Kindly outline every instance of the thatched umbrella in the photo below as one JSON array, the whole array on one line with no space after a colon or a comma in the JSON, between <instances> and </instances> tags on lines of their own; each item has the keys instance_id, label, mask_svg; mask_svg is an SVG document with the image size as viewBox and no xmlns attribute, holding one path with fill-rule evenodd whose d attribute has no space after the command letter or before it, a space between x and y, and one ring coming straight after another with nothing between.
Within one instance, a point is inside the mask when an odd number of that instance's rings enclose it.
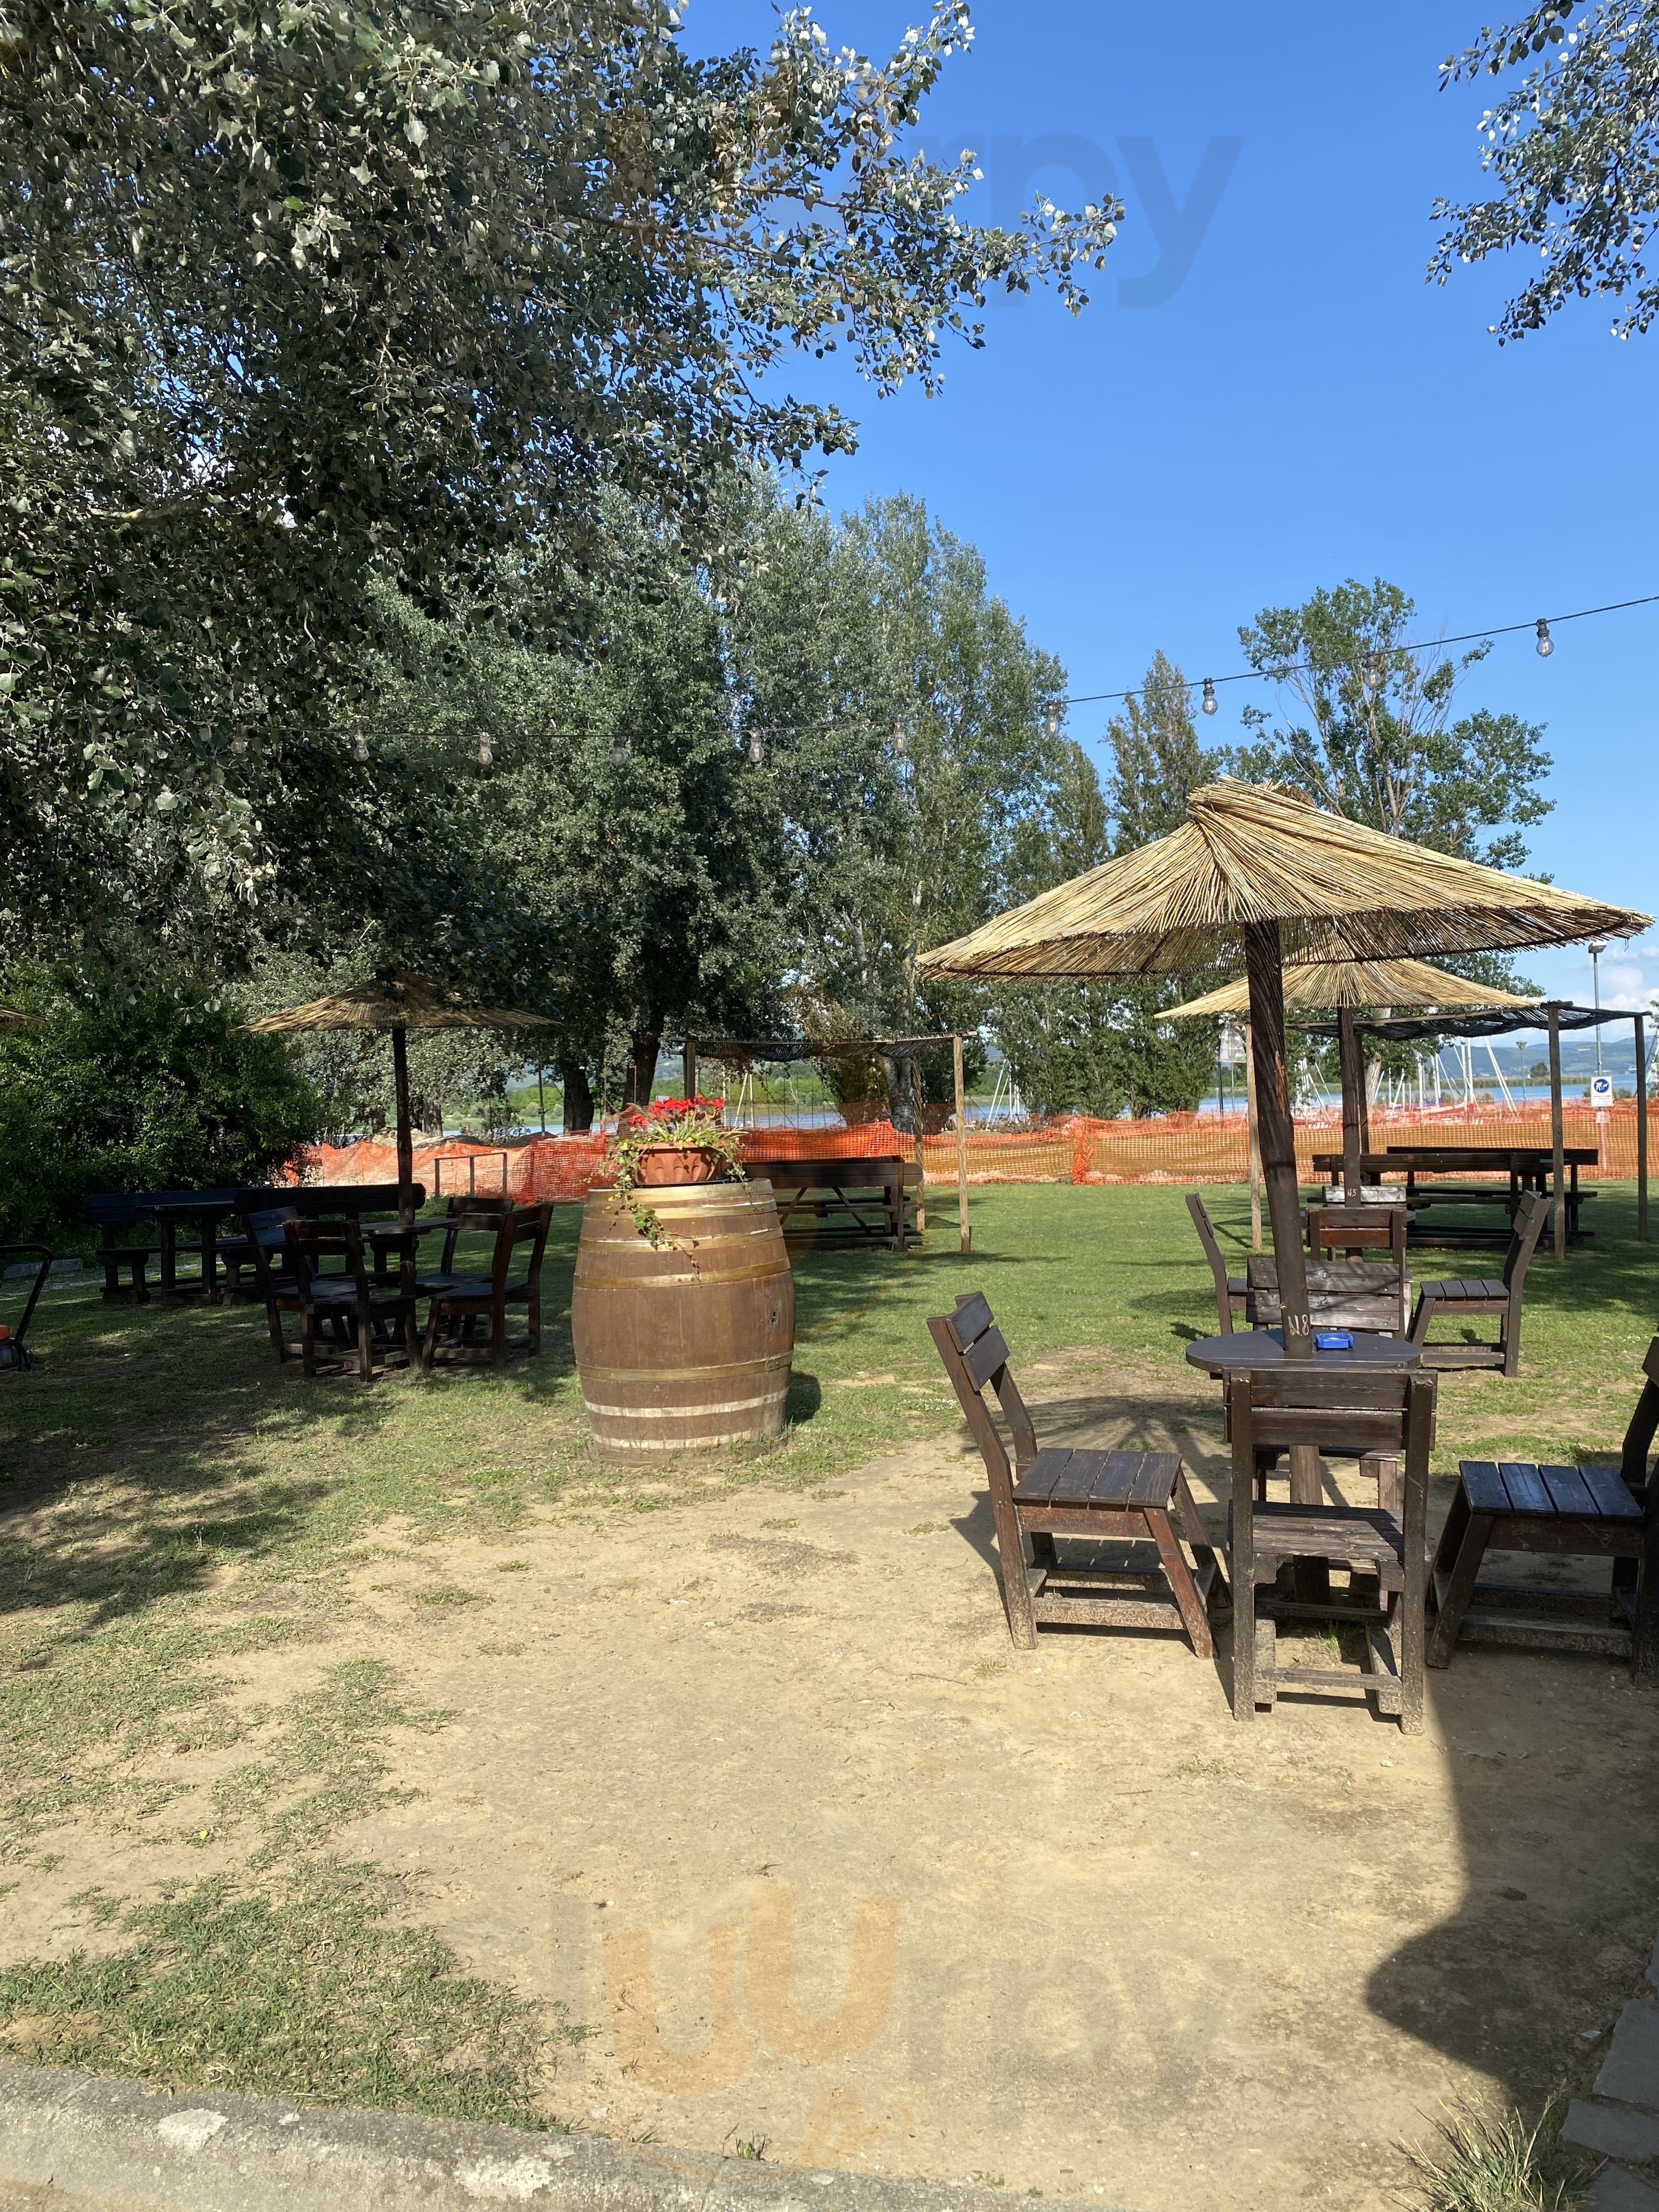
<instances>
[{"instance_id":1,"label":"thatched umbrella","mask_svg":"<svg viewBox=\"0 0 1659 2212\"><path fill-rule=\"evenodd\" d=\"M1471 981L1422 961L1401 960L1341 962L1287 968L1284 973L1284 1000L1287 1011L1337 1014L1343 1115L1344 1189L1351 1202L1357 1202L1364 1136L1364 1072L1353 1014L1358 1008L1430 1010L1522 1009L1539 1005L1538 996L1523 997ZM1168 1011L1167 1019L1249 1014L1249 980L1243 978Z\"/></svg>"},{"instance_id":2,"label":"thatched umbrella","mask_svg":"<svg viewBox=\"0 0 1659 2212\"><path fill-rule=\"evenodd\" d=\"M1408 843L1321 810L1286 789L1223 781L1191 795L1188 820L1167 837L1089 872L921 958L924 975L953 980L1176 975L1207 969L1244 950L1262 1152L1288 1357L1312 1353L1285 1043L1284 966L1517 948L1639 932L1651 918Z\"/></svg>"},{"instance_id":3,"label":"thatched umbrella","mask_svg":"<svg viewBox=\"0 0 1659 2212\"><path fill-rule=\"evenodd\" d=\"M41 1024L43 1017L0 1005L0 1031L17 1027Z\"/></svg>"},{"instance_id":4,"label":"thatched umbrella","mask_svg":"<svg viewBox=\"0 0 1659 2212\"><path fill-rule=\"evenodd\" d=\"M459 993L417 975L395 970L378 979L258 1018L242 1026L252 1034L291 1035L353 1029L375 1032L391 1031L397 1104L397 1147L400 1218L406 1223L412 1218L413 1152L406 1044L407 1030L507 1029L551 1026L548 1017L524 1011L466 1005Z\"/></svg>"}]
</instances>

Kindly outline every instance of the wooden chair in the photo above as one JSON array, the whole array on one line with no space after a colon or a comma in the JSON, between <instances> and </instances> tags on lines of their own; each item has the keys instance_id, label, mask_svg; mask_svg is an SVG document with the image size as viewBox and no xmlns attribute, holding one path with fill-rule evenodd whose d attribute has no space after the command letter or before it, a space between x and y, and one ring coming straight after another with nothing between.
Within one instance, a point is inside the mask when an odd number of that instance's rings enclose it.
<instances>
[{"instance_id":1,"label":"wooden chair","mask_svg":"<svg viewBox=\"0 0 1659 2212\"><path fill-rule=\"evenodd\" d=\"M1419 1733L1423 1719L1428 1458L1434 1434L1437 1379L1417 1371L1337 1370L1290 1365L1232 1376L1226 1391L1233 1471L1229 1565L1234 1597L1234 1713L1241 1722L1274 1705L1280 1688L1367 1689L1380 1711L1398 1717L1403 1733ZM1352 1448L1398 1456L1403 1476L1403 1510L1261 1501L1255 1496L1260 1449L1315 1443L1334 1428ZM1277 1661L1276 1620L1299 1615L1364 1627L1369 1662L1363 1670L1280 1667ZM1303 1559L1349 1566L1349 1601L1310 1604L1278 1595L1258 1603L1257 1589L1275 1583L1283 1564ZM1375 1583L1376 1605L1358 1601Z\"/></svg>"},{"instance_id":2,"label":"wooden chair","mask_svg":"<svg viewBox=\"0 0 1659 2212\"><path fill-rule=\"evenodd\" d=\"M1620 1469L1472 1461L1460 1462L1460 1485L1435 1555L1431 1588L1436 1610L1427 1663L1445 1668L1459 1640L1592 1653L1629 1659L1638 1681L1659 1682L1659 1496L1648 1462L1659 1422L1659 1337L1655 1337L1644 1360L1644 1386L1624 1438ZM1482 1583L1479 1573L1488 1549L1609 1559L1612 1581L1606 1595L1548 1586Z\"/></svg>"},{"instance_id":3,"label":"wooden chair","mask_svg":"<svg viewBox=\"0 0 1659 2212\"><path fill-rule=\"evenodd\" d=\"M496 1239L490 1274L487 1276L462 1276L447 1273L420 1281L429 1299L422 1359L428 1372L434 1364L441 1332L452 1353L471 1346L474 1322L489 1321L488 1359L492 1367L502 1366L508 1349L521 1349L534 1356L540 1349L540 1278L552 1209L550 1201L500 1213L495 1218ZM507 1332L507 1308L523 1304L526 1312L526 1336L510 1345ZM514 1254L530 1246L524 1273L514 1280L512 1274ZM459 1226L446 1239L446 1257L451 1255Z\"/></svg>"},{"instance_id":4,"label":"wooden chair","mask_svg":"<svg viewBox=\"0 0 1659 2212\"><path fill-rule=\"evenodd\" d=\"M1245 1278L1230 1275L1208 1214L1197 1192L1187 1194L1187 1206L1203 1246L1214 1280L1220 1334L1232 1334L1234 1313L1244 1311L1249 1286Z\"/></svg>"},{"instance_id":5,"label":"wooden chair","mask_svg":"<svg viewBox=\"0 0 1659 2212\"><path fill-rule=\"evenodd\" d=\"M276 1279L261 1256L269 1288L268 1309L279 1361L288 1358L289 1348L283 1338L281 1316L298 1312L301 1322L301 1359L305 1375L315 1376L318 1323L330 1326L343 1351L355 1346L361 1380L373 1381L376 1348L390 1350L392 1324L400 1325L409 1365L414 1366L419 1353L413 1238L410 1235L401 1253L397 1287L378 1286L367 1270L360 1223L349 1218L337 1221L293 1218L283 1224L284 1245L293 1282ZM343 1262L340 1272L325 1273L320 1263L330 1258Z\"/></svg>"},{"instance_id":6,"label":"wooden chair","mask_svg":"<svg viewBox=\"0 0 1659 2212\"><path fill-rule=\"evenodd\" d=\"M1386 1250L1391 1255L1402 1280L1406 1272L1406 1249L1411 1218L1402 1202L1391 1205L1316 1203L1305 1209L1304 1217L1308 1249L1316 1261L1338 1251L1350 1260L1369 1250Z\"/></svg>"},{"instance_id":7,"label":"wooden chair","mask_svg":"<svg viewBox=\"0 0 1659 2212\"><path fill-rule=\"evenodd\" d=\"M1507 1377L1518 1373L1524 1279L1549 1213L1550 1200L1530 1191L1519 1199L1502 1279L1455 1279L1420 1282L1410 1331L1412 1340L1423 1348L1425 1364L1441 1370L1456 1367L1500 1368ZM1453 1318L1495 1314L1501 1316L1498 1341L1471 1344L1430 1344L1427 1333L1437 1313Z\"/></svg>"},{"instance_id":8,"label":"wooden chair","mask_svg":"<svg viewBox=\"0 0 1659 2212\"><path fill-rule=\"evenodd\" d=\"M928 1327L983 1458L988 1477L1006 1615L1015 1646L1034 1649L1038 1622L1184 1628L1199 1656L1213 1653L1206 1607L1225 1583L1193 1500L1181 1460L1176 1454L1039 1448L1030 1413L1008 1369L1006 1346L981 1293L959 1297L954 1315L929 1319ZM1156 1568L1073 1565L1060 1560L1055 1536L1149 1542L1157 1547ZM1012 1433L1013 1468L982 1393L993 1387ZM1190 1567L1171 1522L1172 1510L1194 1553ZM1027 1567L1022 1539L1030 1537L1033 1564ZM1089 1594L1062 1595L1061 1586Z\"/></svg>"}]
</instances>

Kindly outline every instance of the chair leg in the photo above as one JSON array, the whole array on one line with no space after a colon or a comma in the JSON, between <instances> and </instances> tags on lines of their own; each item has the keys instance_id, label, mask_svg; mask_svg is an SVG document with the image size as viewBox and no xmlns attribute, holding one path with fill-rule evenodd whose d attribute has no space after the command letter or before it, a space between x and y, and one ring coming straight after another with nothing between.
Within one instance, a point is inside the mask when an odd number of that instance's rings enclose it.
<instances>
[{"instance_id":1,"label":"chair leg","mask_svg":"<svg viewBox=\"0 0 1659 2212\"><path fill-rule=\"evenodd\" d=\"M506 1352L506 1319L504 1307L497 1304L492 1310L489 1319L489 1358L492 1369L500 1369L505 1364Z\"/></svg>"},{"instance_id":2,"label":"chair leg","mask_svg":"<svg viewBox=\"0 0 1659 2212\"><path fill-rule=\"evenodd\" d=\"M538 1288L532 1291L527 1304L526 1316L527 1325L526 1350L531 1356L538 1355L540 1348L540 1303Z\"/></svg>"},{"instance_id":3,"label":"chair leg","mask_svg":"<svg viewBox=\"0 0 1659 2212\"><path fill-rule=\"evenodd\" d=\"M366 1383L374 1380L374 1332L370 1313L366 1310L358 1313L356 1332L360 1379Z\"/></svg>"},{"instance_id":4,"label":"chair leg","mask_svg":"<svg viewBox=\"0 0 1659 2212\"><path fill-rule=\"evenodd\" d=\"M1448 1586L1440 1604L1425 1656L1428 1664L1440 1668L1449 1665L1461 1624L1472 1596L1494 1522L1492 1515L1471 1512L1461 1488L1436 1554L1436 1571L1449 1571Z\"/></svg>"},{"instance_id":5,"label":"chair leg","mask_svg":"<svg viewBox=\"0 0 1659 2212\"><path fill-rule=\"evenodd\" d=\"M1229 1592L1224 1565L1205 1529L1182 1466L1177 1474L1173 1495L1176 1516L1182 1532L1192 1548L1200 1570L1213 1563L1216 1571L1211 1585L1210 1603L1212 1607L1218 1597L1224 1601Z\"/></svg>"},{"instance_id":6,"label":"chair leg","mask_svg":"<svg viewBox=\"0 0 1659 2212\"><path fill-rule=\"evenodd\" d=\"M1157 1546L1164 1573L1196 1655L1204 1659L1212 1656L1213 1647L1208 1620L1185 1557L1171 1528L1167 1510L1148 1508L1144 1515L1147 1528Z\"/></svg>"},{"instance_id":7,"label":"chair leg","mask_svg":"<svg viewBox=\"0 0 1659 2212\"><path fill-rule=\"evenodd\" d=\"M1419 1346L1425 1345L1436 1301L1431 1295L1425 1291L1419 1292L1409 1333L1410 1341Z\"/></svg>"},{"instance_id":8,"label":"chair leg","mask_svg":"<svg viewBox=\"0 0 1659 2212\"><path fill-rule=\"evenodd\" d=\"M307 1307L302 1316L302 1339L301 1355L302 1370L306 1376L314 1377L316 1371L316 1318L313 1308Z\"/></svg>"},{"instance_id":9,"label":"chair leg","mask_svg":"<svg viewBox=\"0 0 1659 2212\"><path fill-rule=\"evenodd\" d=\"M1377 1503L1379 1510L1397 1517L1400 1510L1399 1497L1400 1465L1398 1454L1365 1454L1360 1460L1360 1475L1374 1480L1377 1488Z\"/></svg>"},{"instance_id":10,"label":"chair leg","mask_svg":"<svg viewBox=\"0 0 1659 2212\"><path fill-rule=\"evenodd\" d=\"M1037 1646L1036 1626L1018 1518L1011 1500L1006 1504L995 1498L994 1488L994 1511L1005 1605L1012 1640L1017 1648L1033 1650Z\"/></svg>"},{"instance_id":11,"label":"chair leg","mask_svg":"<svg viewBox=\"0 0 1659 2212\"><path fill-rule=\"evenodd\" d=\"M434 1295L429 1299L428 1317L421 1356L421 1362L423 1370L429 1373L433 1368L441 1310L441 1300Z\"/></svg>"},{"instance_id":12,"label":"chair leg","mask_svg":"<svg viewBox=\"0 0 1659 2212\"><path fill-rule=\"evenodd\" d=\"M1502 1322L1500 1343L1503 1354L1503 1371L1506 1377L1513 1377L1518 1374L1521 1323L1521 1298L1512 1292Z\"/></svg>"}]
</instances>

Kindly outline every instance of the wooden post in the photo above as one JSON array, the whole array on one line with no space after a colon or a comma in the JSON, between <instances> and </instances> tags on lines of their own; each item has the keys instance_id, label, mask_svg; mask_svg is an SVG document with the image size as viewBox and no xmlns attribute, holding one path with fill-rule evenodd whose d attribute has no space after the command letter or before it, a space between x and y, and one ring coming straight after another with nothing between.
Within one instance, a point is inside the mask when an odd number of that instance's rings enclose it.
<instances>
[{"instance_id":1,"label":"wooden post","mask_svg":"<svg viewBox=\"0 0 1659 2212\"><path fill-rule=\"evenodd\" d=\"M1635 1061L1636 1154L1638 1191L1638 1240L1649 1241L1648 1211L1648 1128L1647 1124L1645 1023L1644 1015L1638 1013L1633 1016L1636 1058Z\"/></svg>"},{"instance_id":2,"label":"wooden post","mask_svg":"<svg viewBox=\"0 0 1659 2212\"><path fill-rule=\"evenodd\" d=\"M1280 935L1277 921L1246 924L1243 931L1256 1079L1259 1129L1281 1313L1284 1353L1287 1359L1310 1359L1312 1349L1305 1256L1301 1236L1300 1204L1286 1058ZM1317 1503L1316 1471L1313 1494L1295 1502Z\"/></svg>"},{"instance_id":3,"label":"wooden post","mask_svg":"<svg viewBox=\"0 0 1659 2212\"><path fill-rule=\"evenodd\" d=\"M1551 1096L1553 1206L1553 1249L1558 1260L1565 1258L1567 1226L1564 1200L1564 1129L1559 1006L1553 1001L1547 1009Z\"/></svg>"},{"instance_id":4,"label":"wooden post","mask_svg":"<svg viewBox=\"0 0 1659 2212\"><path fill-rule=\"evenodd\" d=\"M1251 1251L1260 1254L1262 1249L1262 1190L1255 1069L1253 1044L1253 1024L1247 1020L1245 1030L1249 1177L1250 1200Z\"/></svg>"},{"instance_id":5,"label":"wooden post","mask_svg":"<svg viewBox=\"0 0 1659 2212\"><path fill-rule=\"evenodd\" d=\"M922 1115L923 1098L919 1054L913 1051L910 1055L911 1083L915 1126L916 1158L919 1173L916 1218L919 1238L926 1233L926 1172Z\"/></svg>"},{"instance_id":6,"label":"wooden post","mask_svg":"<svg viewBox=\"0 0 1659 2212\"><path fill-rule=\"evenodd\" d=\"M952 1037L959 1220L960 1251L965 1255L971 1251L971 1241L969 1202L966 1107L963 1038L958 1033Z\"/></svg>"},{"instance_id":7,"label":"wooden post","mask_svg":"<svg viewBox=\"0 0 1659 2212\"><path fill-rule=\"evenodd\" d=\"M399 1223L405 1228L413 1219L412 1182L412 1134L405 1025L399 1022L392 1027L397 1122L397 1146Z\"/></svg>"},{"instance_id":8,"label":"wooden post","mask_svg":"<svg viewBox=\"0 0 1659 2212\"><path fill-rule=\"evenodd\" d=\"M696 1037L689 1036L684 1040L683 1049L683 1095L689 1100L696 1097L699 1079L697 1042Z\"/></svg>"},{"instance_id":9,"label":"wooden post","mask_svg":"<svg viewBox=\"0 0 1659 2212\"><path fill-rule=\"evenodd\" d=\"M1364 1071L1352 1008L1343 1005L1338 1011L1343 1134L1343 1180L1345 1201L1350 1205L1360 1204Z\"/></svg>"},{"instance_id":10,"label":"wooden post","mask_svg":"<svg viewBox=\"0 0 1659 2212\"><path fill-rule=\"evenodd\" d=\"M544 1085L545 1066L538 1066L538 1103L541 1133L545 1135L547 1132Z\"/></svg>"}]
</instances>

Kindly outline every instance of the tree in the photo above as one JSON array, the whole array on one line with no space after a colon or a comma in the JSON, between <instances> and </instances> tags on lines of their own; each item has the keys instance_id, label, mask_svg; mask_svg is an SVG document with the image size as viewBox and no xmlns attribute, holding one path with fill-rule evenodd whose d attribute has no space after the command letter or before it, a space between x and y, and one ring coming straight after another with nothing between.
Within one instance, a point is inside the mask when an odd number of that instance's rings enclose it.
<instances>
[{"instance_id":1,"label":"tree","mask_svg":"<svg viewBox=\"0 0 1659 2212\"><path fill-rule=\"evenodd\" d=\"M791 696L799 702L796 738L780 750L779 782L799 869L799 974L842 1031L883 1036L977 1030L984 1001L974 989L922 984L915 964L923 948L973 927L1016 896L1048 828L1073 756L1058 730L1065 672L1027 640L1023 625L989 591L981 557L933 520L921 501L900 496L872 503L831 530L807 520L795 529L795 556L757 576L747 594L738 640L757 716ZM894 1055L886 1068L891 1110L902 1128L913 1120L908 1061ZM950 1097L949 1050L923 1062L924 1098Z\"/></svg>"},{"instance_id":2,"label":"tree","mask_svg":"<svg viewBox=\"0 0 1659 2212\"><path fill-rule=\"evenodd\" d=\"M444 9L306 0L254 11L232 0L9 0L0 20L0 462L9 495L0 515L0 858L13 942L61 943L68 933L192 932L234 953L279 882L331 902L348 923L375 910L349 740L388 582L424 611L487 622L510 554L539 565L536 612L567 636L579 633L602 545L601 498L617 489L702 539L711 483L749 453L789 465L852 446L854 426L833 410L788 397L774 372L790 349L847 347L878 390L936 381L946 331L977 345L986 291L1053 281L1073 308L1112 239L1116 207L1037 210L1012 232L961 224L972 159L942 167L900 149L945 59L971 37L963 0L946 0L887 64L831 52L805 10L782 16L769 53L693 58L664 0L455 0Z\"/></svg>"},{"instance_id":3,"label":"tree","mask_svg":"<svg viewBox=\"0 0 1659 2212\"><path fill-rule=\"evenodd\" d=\"M46 1017L40 1026L13 1029L0 1036L0 1237L34 1239L85 1221L85 1198L92 1192L263 1184L320 1132L321 1103L276 1039L238 1033L239 1013L199 992L112 990L95 999L50 970L11 975L7 991Z\"/></svg>"},{"instance_id":4,"label":"tree","mask_svg":"<svg viewBox=\"0 0 1659 2212\"><path fill-rule=\"evenodd\" d=\"M1542 265L1505 307L1496 330L1501 343L1540 328L1569 299L1605 295L1630 301L1612 326L1620 337L1647 331L1659 308L1659 279L1650 279L1645 256L1659 218L1659 5L1653 0L1597 4L1568 30L1579 0L1548 0L1511 25L1483 30L1475 44L1441 64L1442 87L1540 62L1481 119L1482 167L1500 186L1495 197L1463 204L1437 199L1433 217L1448 224L1430 265L1430 276L1444 284L1455 268L1520 246L1535 250Z\"/></svg>"},{"instance_id":5,"label":"tree","mask_svg":"<svg viewBox=\"0 0 1659 2212\"><path fill-rule=\"evenodd\" d=\"M1028 1103L1042 1113L1073 1109L1105 1118L1195 1109L1214 1073L1218 1024L1209 1021L1171 1024L1160 1017L1210 978L1016 985L1000 994L996 1024L999 1042ZM1114 766L1103 793L1087 757L1077 751L1075 778L1055 823L1071 817L1052 842L1046 868L1024 894L1029 897L1115 854L1131 852L1174 830L1184 818L1188 795L1214 776L1214 763L1200 745L1191 709L1190 685L1162 652L1155 655L1140 690L1107 726Z\"/></svg>"},{"instance_id":6,"label":"tree","mask_svg":"<svg viewBox=\"0 0 1659 2212\"><path fill-rule=\"evenodd\" d=\"M1553 805L1537 787L1552 763L1540 748L1543 726L1485 709L1452 720L1459 680L1491 650L1485 643L1454 659L1411 639L1413 603L1399 587L1379 579L1368 587L1352 579L1333 590L1318 589L1302 606L1268 609L1238 633L1249 665L1276 683L1307 718L1278 725L1266 710L1246 709L1245 724L1255 733L1235 755L1235 764L1253 781L1279 781L1303 792L1322 807L1397 836L1497 867L1517 870L1528 855L1521 829L1543 818Z\"/></svg>"}]
</instances>

